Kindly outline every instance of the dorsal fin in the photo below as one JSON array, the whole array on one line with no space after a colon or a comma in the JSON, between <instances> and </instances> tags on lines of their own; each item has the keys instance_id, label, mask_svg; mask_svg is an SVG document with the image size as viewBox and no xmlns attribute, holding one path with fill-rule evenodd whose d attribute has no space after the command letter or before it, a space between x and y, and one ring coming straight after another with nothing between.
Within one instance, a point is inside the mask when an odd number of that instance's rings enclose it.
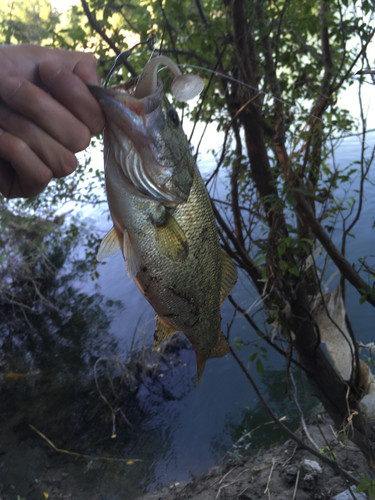
<instances>
[{"instance_id":1,"label":"dorsal fin","mask_svg":"<svg viewBox=\"0 0 375 500\"><path fill-rule=\"evenodd\" d=\"M237 269L232 260L223 250L221 254L222 258L222 268L220 290L220 305L222 305L231 292L237 280Z\"/></svg>"}]
</instances>

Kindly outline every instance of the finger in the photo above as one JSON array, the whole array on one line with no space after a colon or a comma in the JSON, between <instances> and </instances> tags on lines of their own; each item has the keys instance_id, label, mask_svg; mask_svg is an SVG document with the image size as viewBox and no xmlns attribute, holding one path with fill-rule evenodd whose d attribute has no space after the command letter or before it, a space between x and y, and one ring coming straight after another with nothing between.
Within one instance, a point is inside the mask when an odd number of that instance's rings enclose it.
<instances>
[{"instance_id":1,"label":"finger","mask_svg":"<svg viewBox=\"0 0 375 500\"><path fill-rule=\"evenodd\" d=\"M104 117L100 107L96 100L89 91L86 84L77 76L71 72L64 69L58 64L52 61L45 61L40 64L39 69L40 76L42 81L53 97L61 103L75 116L88 127L91 133L98 133L104 128Z\"/></svg>"},{"instance_id":2,"label":"finger","mask_svg":"<svg viewBox=\"0 0 375 500\"><path fill-rule=\"evenodd\" d=\"M10 163L13 171L10 168L9 164L5 164L2 160L0 167L0 190L3 195L9 198L20 197L30 197L35 196L44 190L52 178L52 172L38 157L29 147L25 142L18 138L1 129L0 130L0 157Z\"/></svg>"},{"instance_id":3,"label":"finger","mask_svg":"<svg viewBox=\"0 0 375 500\"><path fill-rule=\"evenodd\" d=\"M83 150L90 144L91 136L89 129L63 106L44 91L26 80L12 77L6 77L0 80L0 97L12 108L35 123L49 135L73 152L77 152Z\"/></svg>"},{"instance_id":4,"label":"finger","mask_svg":"<svg viewBox=\"0 0 375 500\"><path fill-rule=\"evenodd\" d=\"M75 169L77 165L77 161L73 153L50 136L34 123L14 111L4 104L0 106L0 126L9 133L23 140L29 147L51 171L54 177L63 177L72 173Z\"/></svg>"},{"instance_id":5,"label":"finger","mask_svg":"<svg viewBox=\"0 0 375 500\"><path fill-rule=\"evenodd\" d=\"M81 52L76 51L75 54L79 54L78 59L73 69L74 74L76 74L81 80L87 84L96 85L101 85L101 81L97 71L97 61L93 54Z\"/></svg>"}]
</instances>

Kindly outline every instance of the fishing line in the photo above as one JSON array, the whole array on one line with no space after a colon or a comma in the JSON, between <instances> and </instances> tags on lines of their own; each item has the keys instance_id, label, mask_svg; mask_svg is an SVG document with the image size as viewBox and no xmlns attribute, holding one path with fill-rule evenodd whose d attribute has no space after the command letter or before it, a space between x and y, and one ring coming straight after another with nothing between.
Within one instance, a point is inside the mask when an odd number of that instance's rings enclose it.
<instances>
[{"instance_id":1,"label":"fishing line","mask_svg":"<svg viewBox=\"0 0 375 500\"><path fill-rule=\"evenodd\" d=\"M307 115L323 123L324 123L324 119L310 113L302 109L302 105L297 101L294 103L275 97L268 93L250 85L235 78L217 71L202 67L194 65L186 64L181 64L177 66L187 67L204 71L215 74L215 75L227 80L234 82L246 87L259 93L270 99L270 98L283 104L291 107L296 106L301 109L295 111L300 117L304 117ZM354 133L349 130L342 127L336 125L335 129L343 131L346 135L342 139L356 135L360 136L364 132ZM365 132L369 132L375 130L373 129ZM366 142L367 147L371 146Z\"/></svg>"}]
</instances>

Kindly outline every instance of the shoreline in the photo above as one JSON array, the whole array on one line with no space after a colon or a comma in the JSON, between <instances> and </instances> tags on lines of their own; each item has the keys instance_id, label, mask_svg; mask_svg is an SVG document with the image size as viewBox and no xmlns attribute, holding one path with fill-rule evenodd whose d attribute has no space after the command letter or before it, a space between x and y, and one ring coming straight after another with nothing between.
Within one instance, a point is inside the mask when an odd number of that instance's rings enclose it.
<instances>
[{"instance_id":1,"label":"shoreline","mask_svg":"<svg viewBox=\"0 0 375 500\"><path fill-rule=\"evenodd\" d=\"M347 490L351 486L347 480L332 470L328 465L317 459L289 439L282 444L265 451L261 450L239 461L229 461L223 465L213 467L197 478L163 487L156 491L142 495L136 500L246 500L265 499L290 500L333 499ZM310 436L322 453L329 455L343 468L357 478L362 477L373 478L374 472L354 443L338 441L333 428L333 423L325 412L311 417L305 421ZM311 442L306 436L305 432L300 428L296 433L302 440L311 446ZM348 499L353 497L347 492Z\"/></svg>"}]
</instances>

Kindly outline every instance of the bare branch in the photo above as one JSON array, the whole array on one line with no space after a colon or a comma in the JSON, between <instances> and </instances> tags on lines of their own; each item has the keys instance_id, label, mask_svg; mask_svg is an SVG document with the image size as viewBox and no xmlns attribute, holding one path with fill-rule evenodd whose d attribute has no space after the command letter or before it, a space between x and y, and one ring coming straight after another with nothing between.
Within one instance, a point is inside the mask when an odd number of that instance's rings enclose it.
<instances>
[{"instance_id":1,"label":"bare branch","mask_svg":"<svg viewBox=\"0 0 375 500\"><path fill-rule=\"evenodd\" d=\"M179 50L169 49L163 49L162 47L161 53L164 54L176 54L176 53L183 56L190 57L195 59L204 66L208 68L210 68L212 63L211 62L211 61L207 59L193 51L178 49Z\"/></svg>"},{"instance_id":2,"label":"bare branch","mask_svg":"<svg viewBox=\"0 0 375 500\"><path fill-rule=\"evenodd\" d=\"M310 45L308 45L301 35L296 31L294 29L293 32L300 42L303 47L314 57L320 61L323 61L323 56L315 50L315 48Z\"/></svg>"},{"instance_id":3,"label":"bare branch","mask_svg":"<svg viewBox=\"0 0 375 500\"><path fill-rule=\"evenodd\" d=\"M90 10L86 0L80 0L85 13L91 26L102 38L112 49L118 56L121 52L120 49L116 46L106 34L101 27ZM127 61L125 61L124 64L127 70L131 73L132 77L136 77L138 75L132 65Z\"/></svg>"}]
</instances>

